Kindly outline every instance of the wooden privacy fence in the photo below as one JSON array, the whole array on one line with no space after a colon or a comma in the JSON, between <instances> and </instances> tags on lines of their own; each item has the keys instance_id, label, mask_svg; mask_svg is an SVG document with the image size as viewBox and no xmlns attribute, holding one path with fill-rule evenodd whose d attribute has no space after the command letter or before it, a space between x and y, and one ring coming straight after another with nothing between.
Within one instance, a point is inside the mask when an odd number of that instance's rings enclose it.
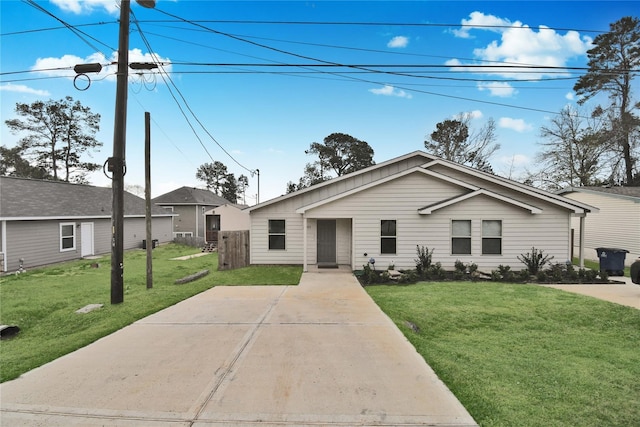
<instances>
[{"instance_id":1,"label":"wooden privacy fence","mask_svg":"<svg viewBox=\"0 0 640 427\"><path fill-rule=\"evenodd\" d=\"M218 270L230 270L244 267L249 265L249 230L241 231L220 231L218 242Z\"/></svg>"}]
</instances>

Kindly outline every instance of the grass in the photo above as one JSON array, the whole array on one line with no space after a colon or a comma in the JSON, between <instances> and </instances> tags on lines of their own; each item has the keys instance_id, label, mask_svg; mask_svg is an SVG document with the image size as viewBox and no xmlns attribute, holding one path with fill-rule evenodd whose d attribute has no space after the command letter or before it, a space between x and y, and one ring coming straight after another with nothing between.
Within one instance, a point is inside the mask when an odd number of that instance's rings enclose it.
<instances>
[{"instance_id":1,"label":"grass","mask_svg":"<svg viewBox=\"0 0 640 427\"><path fill-rule=\"evenodd\" d=\"M593 270L598 271L600 270L600 266L599 261L593 261L585 259L584 264L585 268L586 268ZM624 276L626 277L630 277L630 267L625 265L624 270ZM577 258L573 258L572 263L576 266L580 265L579 264L579 259Z\"/></svg>"},{"instance_id":2,"label":"grass","mask_svg":"<svg viewBox=\"0 0 640 427\"><path fill-rule=\"evenodd\" d=\"M124 258L124 302L116 305L110 305L110 258L106 256L99 260L81 260L29 271L23 274L0 277L0 324L17 325L21 330L17 337L7 340L3 340L0 345L0 383L15 378L25 372L84 346L142 318L215 286L222 285L294 285L298 283L302 272L301 267L279 266L253 266L230 271L217 271L218 254L212 254L183 261L170 260L179 256L199 253L198 249L172 244L161 246L153 250L153 289L146 289L146 251L137 250L126 252ZM196 281L180 285L174 284L175 280L205 269L209 269L209 275ZM105 304L103 308L87 314L75 314L76 310L93 303ZM99 263L99 268L90 267L95 262Z\"/></svg>"},{"instance_id":3,"label":"grass","mask_svg":"<svg viewBox=\"0 0 640 427\"><path fill-rule=\"evenodd\" d=\"M481 426L624 426L637 425L640 413L640 310L539 286L490 283L483 284L455 282L423 283L410 286L370 286L365 289L398 326L428 363L453 392ZM416 333L405 322L412 322L420 328Z\"/></svg>"}]
</instances>

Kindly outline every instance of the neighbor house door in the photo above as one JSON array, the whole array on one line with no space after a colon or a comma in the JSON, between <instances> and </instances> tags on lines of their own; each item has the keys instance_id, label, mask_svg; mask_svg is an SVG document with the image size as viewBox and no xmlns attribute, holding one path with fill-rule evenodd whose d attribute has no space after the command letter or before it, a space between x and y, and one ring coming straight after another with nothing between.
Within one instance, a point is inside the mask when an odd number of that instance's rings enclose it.
<instances>
[{"instance_id":1,"label":"neighbor house door","mask_svg":"<svg viewBox=\"0 0 640 427\"><path fill-rule=\"evenodd\" d=\"M317 261L318 265L325 264L336 264L336 220L317 220Z\"/></svg>"},{"instance_id":2,"label":"neighbor house door","mask_svg":"<svg viewBox=\"0 0 640 427\"><path fill-rule=\"evenodd\" d=\"M94 224L90 222L88 223L81 223L81 255L82 257L94 255Z\"/></svg>"}]
</instances>

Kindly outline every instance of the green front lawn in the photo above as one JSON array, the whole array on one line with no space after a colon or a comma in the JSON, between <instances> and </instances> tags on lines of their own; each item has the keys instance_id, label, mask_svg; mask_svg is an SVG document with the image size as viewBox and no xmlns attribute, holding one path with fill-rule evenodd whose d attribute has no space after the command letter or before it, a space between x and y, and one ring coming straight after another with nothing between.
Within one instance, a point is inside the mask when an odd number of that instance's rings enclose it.
<instances>
[{"instance_id":1,"label":"green front lawn","mask_svg":"<svg viewBox=\"0 0 640 427\"><path fill-rule=\"evenodd\" d=\"M600 267L599 261L593 261L585 259L584 264L585 268L587 268L595 271L599 271ZM624 276L626 277L630 277L630 268L631 267L627 266L624 269ZM579 259L577 258L573 258L572 262L574 266L579 266ZM615 277L612 278L615 279Z\"/></svg>"},{"instance_id":2,"label":"green front lawn","mask_svg":"<svg viewBox=\"0 0 640 427\"><path fill-rule=\"evenodd\" d=\"M106 256L98 260L81 260L28 271L23 274L0 277L0 324L17 325L21 330L17 337L3 341L0 345L0 382L15 378L23 373L86 345L142 318L217 285L296 285L299 281L302 271L301 267L278 266L253 266L230 271L217 271L218 258L216 253L183 261L170 260L175 257L199 253L198 249L172 244L161 246L153 250L153 289L146 289L146 251L136 250L126 252L124 259L124 302L117 305L110 305L110 258ZM201 279L181 285L174 284L175 280L198 272L207 268L210 273ZM87 314L78 314L74 312L87 304L104 304L104 308ZM92 268L92 264L98 262L99 268Z\"/></svg>"},{"instance_id":3,"label":"green front lawn","mask_svg":"<svg viewBox=\"0 0 640 427\"><path fill-rule=\"evenodd\" d=\"M428 363L459 399L481 426L636 426L640 417L640 310L535 285L455 282L421 283L409 286L370 286L365 289L399 327ZM419 332L414 332L406 322L416 324Z\"/></svg>"}]
</instances>

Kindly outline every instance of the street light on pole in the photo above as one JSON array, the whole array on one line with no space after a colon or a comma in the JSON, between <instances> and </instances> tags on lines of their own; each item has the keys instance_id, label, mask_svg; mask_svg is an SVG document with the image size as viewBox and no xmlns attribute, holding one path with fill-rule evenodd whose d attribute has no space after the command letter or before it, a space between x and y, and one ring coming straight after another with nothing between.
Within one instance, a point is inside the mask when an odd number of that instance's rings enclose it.
<instances>
[{"instance_id":1,"label":"street light on pole","mask_svg":"<svg viewBox=\"0 0 640 427\"><path fill-rule=\"evenodd\" d=\"M117 73L117 80L113 145L113 155L108 161L108 168L112 173L112 244L111 257L111 304L118 304L123 302L123 245L124 235L123 231L124 225L124 182L127 108L128 80L128 65L130 9L130 0L121 0ZM155 7L155 0L136 0L141 6L151 8Z\"/></svg>"}]
</instances>

